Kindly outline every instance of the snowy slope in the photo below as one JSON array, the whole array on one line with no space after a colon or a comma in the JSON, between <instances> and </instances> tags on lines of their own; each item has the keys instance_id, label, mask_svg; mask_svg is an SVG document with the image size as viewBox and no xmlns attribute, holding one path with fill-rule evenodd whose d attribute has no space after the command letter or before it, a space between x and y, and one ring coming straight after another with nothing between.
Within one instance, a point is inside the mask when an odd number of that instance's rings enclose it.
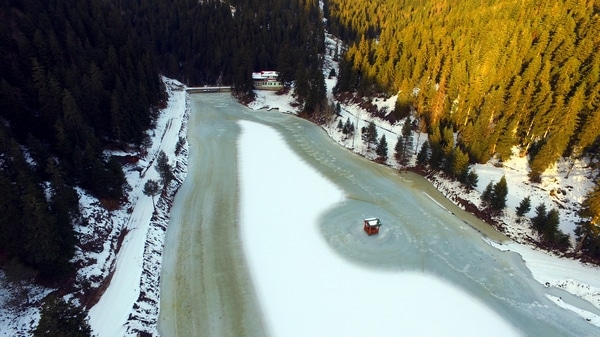
<instances>
[{"instance_id":1,"label":"snowy slope","mask_svg":"<svg viewBox=\"0 0 600 337\"><path fill-rule=\"evenodd\" d=\"M187 130L187 98L184 85L171 79L163 78L169 94L168 106L162 110L153 130L147 131L152 144L136 164L126 165L124 169L127 181L131 188L128 192L126 204L115 210L109 211L100 205L100 201L92 197L83 190L78 189L83 220L74 227L81 243L73 261L78 267L73 293L65 295L66 299L90 309L89 317L93 332L99 336L136 336L138 331L146 331L155 334L158 305L158 283L163 241L171 201L178 186L185 176L187 164L187 143L178 157L174 157L176 145L180 137L185 138ZM6 282L4 273L0 272L0 336L29 336L39 320L39 312L45 296L56 289L27 285L22 287ZM153 163L161 150L170 157L171 165L175 167L176 179L162 195L156 198L156 214L151 198L143 194L143 186L148 179L160 180ZM29 304L23 304L23 298L15 297L16 288L25 290L29 297ZM138 153L121 153L107 152L106 155L138 155ZM97 302L88 295L96 293L99 298Z\"/></svg>"}]
</instances>

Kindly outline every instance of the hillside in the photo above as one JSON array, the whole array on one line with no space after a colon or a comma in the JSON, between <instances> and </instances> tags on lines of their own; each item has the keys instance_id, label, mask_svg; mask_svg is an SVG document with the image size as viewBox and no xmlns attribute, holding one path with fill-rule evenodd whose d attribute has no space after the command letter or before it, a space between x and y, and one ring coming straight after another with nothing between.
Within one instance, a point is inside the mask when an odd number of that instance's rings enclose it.
<instances>
[{"instance_id":1,"label":"hillside","mask_svg":"<svg viewBox=\"0 0 600 337\"><path fill-rule=\"evenodd\" d=\"M547 250L551 248L544 244L543 234L533 228L531 219L536 216L535 208L543 203L548 210L555 209L559 215L558 229L569 236L570 248L558 253L572 256L577 244L577 229L582 220L580 210L588 194L596 187L594 169L590 166L587 158L573 161L566 159L560 161L550 169L546 170L537 184L529 179L530 167L527 158L519 155L518 147L513 149L513 155L510 159L502 161L496 158L484 164L471 164L468 170L477 173L478 181L474 188L469 188L455 177L443 171L418 162L417 155L430 136L426 133L413 130L409 158L405 163L400 163L396 158L395 148L403 133L405 119L391 123L386 116L394 112L398 96L339 101L332 92L336 85L338 79L334 77L327 80L329 96L340 108L323 127L338 143L372 160L377 161L399 170L416 170L425 176L451 200L475 213L517 242L535 246ZM490 182L496 183L504 176L508 183L508 193L506 197L506 207L500 212L491 210L480 197ZM275 108L285 112L301 113L292 96L280 96L271 93L257 92L258 96L256 101L249 105L254 108ZM385 135L388 149L386 158L382 159L376 152L376 145L369 145L363 138L362 129L367 130L370 123L376 124L377 139ZM332 35L326 41L329 50L325 59L324 73L328 74L331 69L337 70L338 65L334 58L336 46L342 45ZM531 199L531 208L522 216L516 216L516 210L525 196ZM351 122L356 132L348 133L338 126Z\"/></svg>"},{"instance_id":2,"label":"hillside","mask_svg":"<svg viewBox=\"0 0 600 337\"><path fill-rule=\"evenodd\" d=\"M384 111L370 110L394 124L410 115L418 132L429 134L427 167L465 182L474 164L492 163L511 166L516 156L527 161L526 176L532 188L548 183L548 175L560 171L563 177L569 177L573 169L584 167L592 182L598 178L600 119L600 59L595 51L600 49L599 31L600 7L596 2L550 1L524 3L512 0L464 1L345 1L331 0L329 30L335 34L339 34L348 45L340 61L338 82L334 90L339 100L351 104L366 96L366 103L376 97L387 98L396 97L396 101ZM594 185L587 196L569 200L581 205L571 211L580 213L582 224L577 230L583 252L595 259L599 257L598 243L600 207L600 189ZM545 245L565 248L565 237L542 222L537 226ZM549 203L541 213L549 214L554 225L556 216ZM556 198L567 198L568 188L553 191ZM556 203L557 209L566 206Z\"/></svg>"},{"instance_id":3,"label":"hillside","mask_svg":"<svg viewBox=\"0 0 600 337\"><path fill-rule=\"evenodd\" d=\"M600 100L600 59L595 51L600 47L599 34L600 6L594 2L550 1L524 3L512 0L466 1L340 1L332 0L331 20L359 32L354 40L346 40L349 46L341 65L339 91L355 90L360 95L368 95L380 91L399 95L399 114L412 106L426 121L426 128L450 127L459 134L457 142L475 162L484 163L496 156L508 160L513 146L519 146L521 153L531 156L531 175L536 177L562 157L577 159L583 154L596 154Z\"/></svg>"}]
</instances>

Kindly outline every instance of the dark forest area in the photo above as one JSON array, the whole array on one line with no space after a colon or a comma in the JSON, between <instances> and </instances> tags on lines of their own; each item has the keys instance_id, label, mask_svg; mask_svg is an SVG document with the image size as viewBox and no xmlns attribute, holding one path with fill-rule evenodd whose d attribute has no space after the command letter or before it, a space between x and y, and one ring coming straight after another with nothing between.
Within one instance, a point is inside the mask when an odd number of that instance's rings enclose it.
<instances>
[{"instance_id":1,"label":"dark forest area","mask_svg":"<svg viewBox=\"0 0 600 337\"><path fill-rule=\"evenodd\" d=\"M111 207L119 207L127 188L121 164L106 153L120 149L142 153L148 130L166 102L165 89L159 75L177 79L191 86L210 84L231 85L239 98L252 98L252 71L278 69L282 80L289 85L295 79L301 86L297 97L308 113L317 110L325 97L321 56L324 51L324 30L321 12L315 0L221 1L122 1L78 0L24 1L2 0L0 4L0 67L0 189L5 192L0 199L0 255L3 260L33 268L43 280L62 279L74 271L70 261L78 244L72 225L81 221L76 188L81 188Z\"/></svg>"},{"instance_id":2,"label":"dark forest area","mask_svg":"<svg viewBox=\"0 0 600 337\"><path fill-rule=\"evenodd\" d=\"M303 87L312 87L311 81L322 76L320 55L324 53L324 31L321 12L316 0L276 0L254 1L245 0L217 1L211 0L205 1L181 0L169 2L153 0L143 1L118 2L119 7L143 39L148 42L157 57L161 74L178 79L191 86L199 86L209 84L232 85L239 96L252 95L252 78L248 75L255 71L277 69L280 73L280 79L289 84L294 80L304 81ZM299 92L300 99L308 98L309 92Z\"/></svg>"},{"instance_id":3,"label":"dark forest area","mask_svg":"<svg viewBox=\"0 0 600 337\"><path fill-rule=\"evenodd\" d=\"M117 9L102 1L1 1L0 6L0 75L0 188L3 192L0 198L0 253L39 270L43 278L63 277L71 271L70 260L74 253L76 242L72 223L79 220L78 197L74 187L79 186L98 198L118 200L123 197L125 179L119 164L103 155L107 147L125 147L139 145L165 97L155 58L132 28L122 18Z\"/></svg>"}]
</instances>

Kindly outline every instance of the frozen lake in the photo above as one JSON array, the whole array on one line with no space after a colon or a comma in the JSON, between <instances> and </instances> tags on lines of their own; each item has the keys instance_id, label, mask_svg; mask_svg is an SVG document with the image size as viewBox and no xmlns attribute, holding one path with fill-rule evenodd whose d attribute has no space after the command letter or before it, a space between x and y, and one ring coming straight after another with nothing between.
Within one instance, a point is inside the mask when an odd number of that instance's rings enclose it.
<instances>
[{"instance_id":1,"label":"frozen lake","mask_svg":"<svg viewBox=\"0 0 600 337\"><path fill-rule=\"evenodd\" d=\"M161 291L161 312L159 329L163 336L281 336L350 335L365 336L360 320L363 309L383 319L365 323L374 327L377 336L399 334L485 336L525 335L530 336L594 336L599 330L571 312L561 309L545 297L546 289L533 279L518 254L500 251L483 242L483 235L497 241L503 238L472 217L439 198L439 194L421 177L395 171L368 161L335 144L319 127L293 116L273 111L254 111L239 105L227 93L193 96L189 130L190 152L188 176L176 198L165 244ZM362 230L361 218L378 216L384 224L379 235L367 237ZM299 163L286 166L289 148ZM312 324L321 330L301 330ZM313 316L306 314L306 310L315 311ZM331 266L327 271L318 267Z\"/></svg>"}]
</instances>

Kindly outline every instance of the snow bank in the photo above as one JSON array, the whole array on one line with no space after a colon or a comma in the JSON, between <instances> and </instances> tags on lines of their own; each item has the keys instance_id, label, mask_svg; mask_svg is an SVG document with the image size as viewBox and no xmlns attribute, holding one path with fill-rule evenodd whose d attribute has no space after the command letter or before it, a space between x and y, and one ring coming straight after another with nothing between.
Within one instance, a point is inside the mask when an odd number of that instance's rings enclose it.
<instances>
[{"instance_id":1,"label":"snow bank","mask_svg":"<svg viewBox=\"0 0 600 337\"><path fill-rule=\"evenodd\" d=\"M158 311L158 281L165 227L169 206L161 199L157 204L160 210L156 215L152 198L143 194L143 185L150 179L161 180L154 166L155 161L160 151L164 151L173 163L173 156L181 131L185 137L186 94L183 86L178 82L164 78L170 95L167 108L162 111L157 122L157 126L151 133L152 143L147 160L139 164L144 166L142 173L136 176L128 175L128 181L132 188L129 198L135 200L126 222L125 235L111 270L110 282L99 301L89 310L90 324L97 337L135 336L138 331L149 331L155 334ZM172 197L177 186L169 186L169 192L162 197ZM180 168L177 172L180 180L185 173L180 164L174 164ZM163 221L151 221L154 215Z\"/></svg>"}]
</instances>

